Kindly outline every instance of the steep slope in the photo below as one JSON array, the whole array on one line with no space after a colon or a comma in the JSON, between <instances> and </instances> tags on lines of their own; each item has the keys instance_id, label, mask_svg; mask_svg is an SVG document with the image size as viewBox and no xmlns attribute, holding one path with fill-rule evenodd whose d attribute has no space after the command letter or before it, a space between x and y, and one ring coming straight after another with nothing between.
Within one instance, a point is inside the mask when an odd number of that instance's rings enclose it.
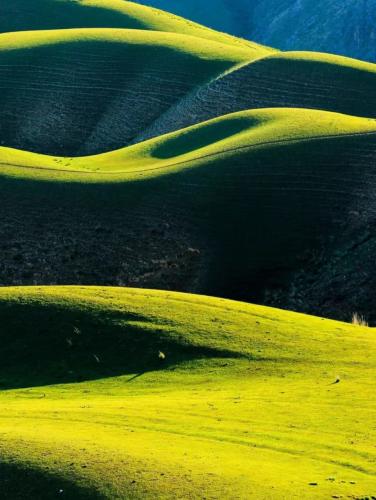
<instances>
[{"instance_id":1,"label":"steep slope","mask_svg":"<svg viewBox=\"0 0 376 500\"><path fill-rule=\"evenodd\" d=\"M23 492L41 499L63 498L199 498L291 498L370 497L375 489L374 369L375 339L374 330L262 307L205 297L163 292L104 288L65 287L37 288L0 289L1 349L0 375L4 386L21 385L23 389L3 391L0 395L3 410L0 416L2 471L7 473L7 481L1 476L2 492L9 498L16 498ZM69 379L83 382L30 388L36 380L48 384ZM114 365L118 370L118 376L86 382L113 372Z\"/></svg>"},{"instance_id":2,"label":"steep slope","mask_svg":"<svg viewBox=\"0 0 376 500\"><path fill-rule=\"evenodd\" d=\"M334 0L251 0L209 0L205 2L194 0L188 2L165 0L140 0L140 3L154 6L170 11L220 30L286 50L318 50L372 61L376 61L375 36L376 3L372 0L344 0L340 2Z\"/></svg>"},{"instance_id":3,"label":"steep slope","mask_svg":"<svg viewBox=\"0 0 376 500\"><path fill-rule=\"evenodd\" d=\"M25 32L0 35L0 76L1 80L0 113L0 141L2 145L51 154L70 155L95 153L122 147L165 110L192 89L231 68L252 58L253 51L207 41L203 45L196 37L151 31L102 29L64 30Z\"/></svg>"},{"instance_id":4,"label":"steep slope","mask_svg":"<svg viewBox=\"0 0 376 500\"><path fill-rule=\"evenodd\" d=\"M136 29L169 32L195 36L205 40L209 40L258 51L260 47L255 43L240 39L224 33L220 33L169 13L148 7L126 0L56 0L13 0L9 2L3 2L0 6L0 32L79 28L113 28Z\"/></svg>"},{"instance_id":5,"label":"steep slope","mask_svg":"<svg viewBox=\"0 0 376 500\"><path fill-rule=\"evenodd\" d=\"M2 204L1 221L2 235L0 278L2 284L75 283L122 284L200 292L286 306L303 311L320 312L348 320L353 311L362 311L374 319L373 274L374 175L376 121L320 111L296 109L268 109L233 114L117 151L91 157L75 158L50 157L4 148L0 149Z\"/></svg>"},{"instance_id":6,"label":"steep slope","mask_svg":"<svg viewBox=\"0 0 376 500\"><path fill-rule=\"evenodd\" d=\"M288 52L275 54L244 65L225 74L196 89L163 114L147 129L134 140L140 141L228 113L248 109L271 107L296 107L327 110L359 116L376 117L376 100L373 90L376 83L376 65L336 56L309 52Z\"/></svg>"}]
</instances>

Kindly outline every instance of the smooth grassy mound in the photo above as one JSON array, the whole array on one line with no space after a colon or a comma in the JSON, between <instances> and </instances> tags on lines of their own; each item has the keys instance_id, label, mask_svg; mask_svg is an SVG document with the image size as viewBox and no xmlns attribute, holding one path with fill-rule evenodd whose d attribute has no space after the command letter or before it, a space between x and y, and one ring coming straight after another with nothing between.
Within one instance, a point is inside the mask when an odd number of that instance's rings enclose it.
<instances>
[{"instance_id":1,"label":"smooth grassy mound","mask_svg":"<svg viewBox=\"0 0 376 500\"><path fill-rule=\"evenodd\" d=\"M376 83L376 65L338 56L309 52L287 52L273 54L235 69L197 88L163 114L145 131L135 138L135 142L147 139L228 113L249 109L273 107L284 107L317 109L343 113L357 116L376 117L376 100L374 90Z\"/></svg>"},{"instance_id":2,"label":"smooth grassy mound","mask_svg":"<svg viewBox=\"0 0 376 500\"><path fill-rule=\"evenodd\" d=\"M246 48L255 55L274 51L258 44L215 31L172 14L125 0L31 0L13 0L9 2L3 2L0 6L0 32L81 28L112 28L137 29L178 33L197 37L202 39L199 43L204 44L208 40Z\"/></svg>"},{"instance_id":3,"label":"smooth grassy mound","mask_svg":"<svg viewBox=\"0 0 376 500\"><path fill-rule=\"evenodd\" d=\"M373 257L376 243L372 230L374 207L374 168L376 121L320 111L296 109L270 109L237 113L114 152L81 158L50 157L4 148L0 149L2 203L0 280L2 284L52 284L59 283L110 284L189 291L287 307L348 320L355 311L364 313L373 322L375 306L374 298Z\"/></svg>"},{"instance_id":4,"label":"smooth grassy mound","mask_svg":"<svg viewBox=\"0 0 376 500\"><path fill-rule=\"evenodd\" d=\"M198 296L135 289L68 287L1 288L0 297L1 338L2 342L0 372L4 386L21 385L23 389L2 391L0 423L2 470L8 474L2 492L15 499L20 492L28 492L39 498L146 498L290 498L371 497L375 488L374 376L375 335L372 329L246 304ZM71 384L31 387L37 375L40 383L51 384L59 380L72 380ZM117 376L88 381L109 374L115 375L114 366L118 371ZM13 480L15 469L22 482Z\"/></svg>"},{"instance_id":5,"label":"smooth grassy mound","mask_svg":"<svg viewBox=\"0 0 376 500\"><path fill-rule=\"evenodd\" d=\"M96 155L77 157L53 157L4 147L0 148L1 173L6 176L55 181L119 182L154 178L179 172L233 156L248 155L250 149L271 149L275 146L297 142L327 140L345 137L359 136L376 133L376 120L322 111L303 109L271 108L272 109L251 110L225 115L215 119L114 151Z\"/></svg>"},{"instance_id":6,"label":"smooth grassy mound","mask_svg":"<svg viewBox=\"0 0 376 500\"><path fill-rule=\"evenodd\" d=\"M161 114L193 89L227 70L252 58L252 54L245 47L234 47L206 40L205 43L192 36L152 31L112 29L75 29L0 34L0 141L2 145L49 154L70 155L96 153L123 147Z\"/></svg>"}]
</instances>

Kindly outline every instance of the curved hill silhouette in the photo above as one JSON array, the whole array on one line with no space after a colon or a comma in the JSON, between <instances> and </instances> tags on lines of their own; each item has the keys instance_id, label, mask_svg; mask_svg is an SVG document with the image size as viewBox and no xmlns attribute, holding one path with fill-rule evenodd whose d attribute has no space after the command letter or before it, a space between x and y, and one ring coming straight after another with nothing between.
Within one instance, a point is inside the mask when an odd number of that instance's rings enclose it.
<instances>
[{"instance_id":1,"label":"curved hill silhouette","mask_svg":"<svg viewBox=\"0 0 376 500\"><path fill-rule=\"evenodd\" d=\"M0 416L2 467L9 480L1 479L4 494L15 497L25 493L48 499L63 495L69 498L196 498L204 492L209 497L249 497L250 488L255 498L268 498L271 489L288 498L292 489L299 498L310 499L313 490L322 497L371 495L374 487L374 449L368 445L375 434L373 405L375 340L371 329L264 307L212 298L147 290L89 287L20 287L0 289L1 349L0 377L3 387L21 387L0 393L3 410ZM354 444L354 392L359 398L356 440ZM65 384L31 387L38 381L46 384L71 381ZM15 486L15 474L23 484ZM325 432L321 431L324 414Z\"/></svg>"},{"instance_id":2,"label":"curved hill silhouette","mask_svg":"<svg viewBox=\"0 0 376 500\"><path fill-rule=\"evenodd\" d=\"M359 116L376 117L376 101L372 90L376 82L376 65L332 55L308 52L278 53L261 58L226 73L197 88L159 117L151 126L134 140L139 141L197 123L227 113L249 109L269 107L296 107L334 111Z\"/></svg>"},{"instance_id":3,"label":"curved hill silhouette","mask_svg":"<svg viewBox=\"0 0 376 500\"><path fill-rule=\"evenodd\" d=\"M0 98L0 141L2 145L49 154L71 155L80 154L91 154L124 146L169 107L194 88L236 65L252 59L254 51L208 41L203 45L197 42L197 38L179 34L150 31L102 29L65 30L13 33L0 35L0 73L2 92ZM260 54L264 53L260 46Z\"/></svg>"},{"instance_id":4,"label":"curved hill silhouette","mask_svg":"<svg viewBox=\"0 0 376 500\"><path fill-rule=\"evenodd\" d=\"M87 28L114 28L137 29L184 34L237 46L243 46L257 51L260 46L256 43L240 39L211 29L166 12L148 7L126 0L32 0L12 0L12 2L3 3L0 7L0 32L29 31L56 29Z\"/></svg>"}]
</instances>

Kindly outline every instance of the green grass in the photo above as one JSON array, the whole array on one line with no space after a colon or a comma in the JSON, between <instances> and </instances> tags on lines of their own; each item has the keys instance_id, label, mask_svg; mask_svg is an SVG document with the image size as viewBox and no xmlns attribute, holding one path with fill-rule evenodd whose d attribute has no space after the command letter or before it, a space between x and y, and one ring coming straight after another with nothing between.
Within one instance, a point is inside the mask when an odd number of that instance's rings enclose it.
<instances>
[{"instance_id":1,"label":"green grass","mask_svg":"<svg viewBox=\"0 0 376 500\"><path fill-rule=\"evenodd\" d=\"M111 152L96 155L80 157L57 157L38 154L4 147L0 148L1 175L32 180L39 180L65 182L122 182L151 179L181 172L239 155L247 157L254 154L253 150L269 150L272 157L276 146L280 146L305 142L334 140L341 137L348 138L376 133L376 120L322 111L303 109L275 109L250 110L227 115L193 126Z\"/></svg>"},{"instance_id":2,"label":"green grass","mask_svg":"<svg viewBox=\"0 0 376 500\"><path fill-rule=\"evenodd\" d=\"M0 7L0 32L80 28L114 28L137 29L177 33L198 37L203 45L208 40L223 43L232 46L245 47L250 53L271 52L275 49L267 48L258 44L215 31L203 26L166 12L129 1L115 0L35 0L31 3L27 0L13 0L8 4Z\"/></svg>"},{"instance_id":3,"label":"green grass","mask_svg":"<svg viewBox=\"0 0 376 500\"><path fill-rule=\"evenodd\" d=\"M41 283L130 284L147 287L175 289L261 302L265 278L275 268L279 274L268 277L282 286L289 272L301 264L298 257L321 247L329 237L340 238L350 210L357 210L367 193L369 172L373 167L373 158L376 121L320 111L296 109L268 109L243 112L227 116L117 151L88 157L51 157L0 147L4 258L1 269L2 283ZM363 312L362 303L352 293L334 314L347 320L354 310ZM190 249L199 250L196 259ZM310 303L311 310L316 311L318 306Z\"/></svg>"},{"instance_id":4,"label":"green grass","mask_svg":"<svg viewBox=\"0 0 376 500\"><path fill-rule=\"evenodd\" d=\"M3 123L0 132L1 144L43 153L69 155L85 152L96 153L124 146L152 122L190 91L222 73L253 58L254 54L245 47L231 46L208 40L203 43L196 37L174 33L130 29L89 28L82 29L35 31L0 34L0 58L1 92L0 101Z\"/></svg>"},{"instance_id":5,"label":"green grass","mask_svg":"<svg viewBox=\"0 0 376 500\"><path fill-rule=\"evenodd\" d=\"M135 142L140 141L195 124L222 115L243 110L279 107L314 109L336 112L357 116L376 117L376 102L373 90L376 83L376 65L330 54L310 52L278 52L258 59L229 71L206 83L188 95L155 120L148 128L136 137Z\"/></svg>"},{"instance_id":6,"label":"green grass","mask_svg":"<svg viewBox=\"0 0 376 500\"><path fill-rule=\"evenodd\" d=\"M349 320L353 310L362 312L361 295L354 294L354 272L362 279L355 256L368 237L365 205L370 199L375 152L376 120L356 116L374 116L375 65L322 54L300 53L276 54L274 50L214 31L157 10L122 0L12 0L0 10L0 47L0 191L0 283L76 283L80 286L0 287L0 495L5 498L72 499L174 498L239 499L370 498L376 492L374 378L375 334L372 328L217 298L148 289L161 287L263 301L265 286L282 290L307 253L334 247L336 259L346 262L346 252L332 243L346 236L351 212L359 240L348 238L353 267L340 267L353 288L336 287L336 305L331 292L303 306L315 310L329 303L332 313ZM181 130L138 143L144 134L172 128ZM199 123L189 128L178 127L182 116ZM131 284L145 289L82 285ZM363 284L365 290L372 288L372 281ZM369 265L369 252L361 265Z\"/></svg>"},{"instance_id":7,"label":"green grass","mask_svg":"<svg viewBox=\"0 0 376 500\"><path fill-rule=\"evenodd\" d=\"M0 300L1 342L7 347L2 353L0 375L4 385L23 387L2 392L0 422L2 465L9 474L4 492L11 496L15 491L30 490L39 498L55 498L58 489L65 489L67 498L125 498L177 498L219 498L329 498L334 495L361 498L373 495L376 483L373 387L375 374L373 359L376 343L373 329L246 304L206 297L135 289L68 287L1 288ZM21 490L12 480L13 467L24 480ZM82 382L55 385L60 379ZM165 352L166 361L158 360L158 351ZM31 388L38 376L42 386Z\"/></svg>"}]
</instances>

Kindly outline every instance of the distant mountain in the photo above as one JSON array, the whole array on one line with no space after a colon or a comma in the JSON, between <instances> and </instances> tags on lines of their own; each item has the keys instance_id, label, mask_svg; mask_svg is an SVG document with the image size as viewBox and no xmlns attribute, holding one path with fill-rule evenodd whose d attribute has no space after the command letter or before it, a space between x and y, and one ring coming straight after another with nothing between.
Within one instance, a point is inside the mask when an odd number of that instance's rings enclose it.
<instances>
[{"instance_id":1,"label":"distant mountain","mask_svg":"<svg viewBox=\"0 0 376 500\"><path fill-rule=\"evenodd\" d=\"M311 50L329 52L372 61L376 61L376 0L215 0L158 0L138 0L142 3L160 8L183 16L220 30L285 50Z\"/></svg>"}]
</instances>

